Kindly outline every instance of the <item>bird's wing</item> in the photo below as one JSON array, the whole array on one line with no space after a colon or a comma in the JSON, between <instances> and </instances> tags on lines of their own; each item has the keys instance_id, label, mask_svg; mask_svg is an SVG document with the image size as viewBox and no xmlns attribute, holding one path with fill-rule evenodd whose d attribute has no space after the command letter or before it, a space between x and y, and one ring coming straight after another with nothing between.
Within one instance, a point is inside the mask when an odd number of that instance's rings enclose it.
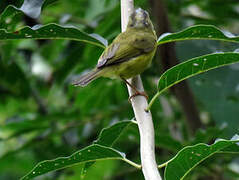
<instances>
[{"instance_id":1,"label":"bird's wing","mask_svg":"<svg viewBox=\"0 0 239 180\"><path fill-rule=\"evenodd\" d=\"M98 62L97 67L100 68L120 63L131 59L141 55L147 53L151 52L155 47L155 43L156 41L154 37L152 35L152 38L147 37L147 39L146 39L144 34L139 34L139 35L131 37L127 39L117 41L118 38L110 45L109 46L101 56Z\"/></svg>"}]
</instances>

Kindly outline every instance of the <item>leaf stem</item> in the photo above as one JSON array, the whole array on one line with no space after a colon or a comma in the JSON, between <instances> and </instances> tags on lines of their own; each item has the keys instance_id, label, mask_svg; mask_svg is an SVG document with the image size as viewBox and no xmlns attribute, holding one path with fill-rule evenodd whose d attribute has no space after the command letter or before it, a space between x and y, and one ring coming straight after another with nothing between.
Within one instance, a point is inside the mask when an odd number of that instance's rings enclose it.
<instances>
[{"instance_id":1,"label":"leaf stem","mask_svg":"<svg viewBox=\"0 0 239 180\"><path fill-rule=\"evenodd\" d=\"M150 102L147 108L146 107L146 111L148 111L152 108L151 107L155 101L161 94L163 91L158 91L150 101Z\"/></svg>"},{"instance_id":2,"label":"leaf stem","mask_svg":"<svg viewBox=\"0 0 239 180\"><path fill-rule=\"evenodd\" d=\"M162 164L158 165L158 167L159 169L167 166L170 161L172 161L172 159L171 159L166 162Z\"/></svg>"},{"instance_id":3,"label":"leaf stem","mask_svg":"<svg viewBox=\"0 0 239 180\"><path fill-rule=\"evenodd\" d=\"M133 166L138 169L141 169L142 167L142 166L134 162L129 160L129 159L124 158L123 160L127 163Z\"/></svg>"}]
</instances>

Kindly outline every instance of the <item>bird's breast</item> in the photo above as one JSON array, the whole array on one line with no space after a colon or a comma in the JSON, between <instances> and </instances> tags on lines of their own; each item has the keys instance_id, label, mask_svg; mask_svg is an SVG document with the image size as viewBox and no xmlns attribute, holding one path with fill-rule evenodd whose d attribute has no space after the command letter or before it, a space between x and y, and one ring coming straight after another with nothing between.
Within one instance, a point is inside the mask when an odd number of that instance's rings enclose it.
<instances>
[{"instance_id":1,"label":"bird's breast","mask_svg":"<svg viewBox=\"0 0 239 180\"><path fill-rule=\"evenodd\" d=\"M105 77L116 78L121 77L127 79L131 78L137 75L142 73L146 68L150 66L155 51L149 53L147 53L131 59L127 61L114 65L105 68L105 72L103 76Z\"/></svg>"}]
</instances>

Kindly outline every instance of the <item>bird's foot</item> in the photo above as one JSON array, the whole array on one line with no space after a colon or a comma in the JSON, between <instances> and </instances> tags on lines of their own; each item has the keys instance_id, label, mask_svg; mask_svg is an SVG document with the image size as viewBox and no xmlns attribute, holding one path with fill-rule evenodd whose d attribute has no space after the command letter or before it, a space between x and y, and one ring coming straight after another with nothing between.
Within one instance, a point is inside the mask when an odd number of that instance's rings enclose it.
<instances>
[{"instance_id":1,"label":"bird's foot","mask_svg":"<svg viewBox=\"0 0 239 180\"><path fill-rule=\"evenodd\" d=\"M141 92L137 91L135 94L131 95L128 99L128 100L131 104L131 99L137 96L143 96L147 99L145 100L148 100L148 96L145 92Z\"/></svg>"}]
</instances>

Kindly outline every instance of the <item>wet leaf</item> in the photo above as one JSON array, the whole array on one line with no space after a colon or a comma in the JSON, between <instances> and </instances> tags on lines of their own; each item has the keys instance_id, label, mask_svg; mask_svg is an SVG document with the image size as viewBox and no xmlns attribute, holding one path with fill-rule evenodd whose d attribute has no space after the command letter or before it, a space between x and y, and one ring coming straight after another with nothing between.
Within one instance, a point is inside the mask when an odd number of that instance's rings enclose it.
<instances>
[{"instance_id":1,"label":"wet leaf","mask_svg":"<svg viewBox=\"0 0 239 180\"><path fill-rule=\"evenodd\" d=\"M218 40L232 42L239 43L239 39L238 35L237 37L230 33L225 31L225 33L214 26L210 25L195 25L197 26L192 26L181 31L176 33L166 33L161 35L158 40L158 45L159 45L171 42L189 40L203 39L212 40Z\"/></svg>"},{"instance_id":2,"label":"wet leaf","mask_svg":"<svg viewBox=\"0 0 239 180\"><path fill-rule=\"evenodd\" d=\"M88 34L76 28L72 27L65 27L55 24L49 24L47 25L42 26L35 28L25 27L21 29L18 31L12 32L8 32L4 29L0 29L0 40L5 40L26 39L63 39L79 41L88 43L93 44L97 46L105 48L104 47L104 46L99 40Z\"/></svg>"},{"instance_id":3,"label":"wet leaf","mask_svg":"<svg viewBox=\"0 0 239 180\"><path fill-rule=\"evenodd\" d=\"M220 140L215 142L215 143L211 145L203 144L202 143L192 146L188 146L183 149L167 164L165 172L165 180L172 180L179 179L181 180L185 178L188 173L200 163L204 160L217 153L223 152L224 149L227 149L228 153L230 148L231 152L236 149L231 149L235 147L236 141L230 140ZM238 151L238 149L235 150Z\"/></svg>"},{"instance_id":4,"label":"wet leaf","mask_svg":"<svg viewBox=\"0 0 239 180\"><path fill-rule=\"evenodd\" d=\"M165 90L177 83L181 82L181 81L189 78L196 75L216 68L234 63L239 62L239 53L218 53L216 54L212 54L194 58L192 59L177 65L173 67L168 70L161 76L158 84L158 88L160 92Z\"/></svg>"},{"instance_id":5,"label":"wet leaf","mask_svg":"<svg viewBox=\"0 0 239 180\"><path fill-rule=\"evenodd\" d=\"M100 134L98 139L93 143L98 144L111 147L113 144L121 135L126 128L135 123L132 121L121 121L109 127L103 129Z\"/></svg>"},{"instance_id":6,"label":"wet leaf","mask_svg":"<svg viewBox=\"0 0 239 180\"><path fill-rule=\"evenodd\" d=\"M238 62L239 62L239 53L234 53L228 52L230 53L219 53L211 54L194 58L179 64L169 69L161 75L158 84L158 92L151 101L149 105L149 109L153 103L158 96L164 91L174 85L184 80L201 73L206 72L212 69L213 69Z\"/></svg>"},{"instance_id":7,"label":"wet leaf","mask_svg":"<svg viewBox=\"0 0 239 180\"><path fill-rule=\"evenodd\" d=\"M48 173L48 172L56 170L61 169L75 165L79 163L97 161L102 160L113 159L118 160L122 160L125 158L123 154L111 148L98 145L91 145L75 153L68 157L62 157L52 160L48 160L41 162L34 167L31 172L30 172L25 176L21 179L24 180L31 179L40 175Z\"/></svg>"}]
</instances>

